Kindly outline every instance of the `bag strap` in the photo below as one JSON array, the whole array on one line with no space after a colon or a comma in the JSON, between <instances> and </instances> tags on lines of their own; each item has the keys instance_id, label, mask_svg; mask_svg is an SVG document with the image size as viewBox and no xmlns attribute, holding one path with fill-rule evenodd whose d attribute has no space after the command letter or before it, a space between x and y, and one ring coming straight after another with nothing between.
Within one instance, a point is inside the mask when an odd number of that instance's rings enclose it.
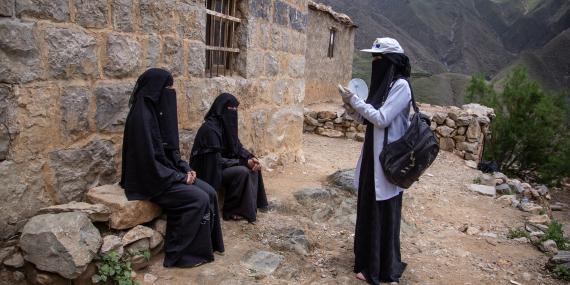
<instances>
[{"instance_id":1,"label":"bag strap","mask_svg":"<svg viewBox=\"0 0 570 285\"><path fill-rule=\"evenodd\" d=\"M397 80L401 79L405 80L408 84L411 92L411 100L412 106L415 112L419 114L420 111L415 99L413 89L408 77L399 77L394 80L390 89L391 91L391 89ZM383 144L383 149L385 149L388 143L388 136L390 124L385 128ZM384 102L382 102L383 106Z\"/></svg>"}]
</instances>

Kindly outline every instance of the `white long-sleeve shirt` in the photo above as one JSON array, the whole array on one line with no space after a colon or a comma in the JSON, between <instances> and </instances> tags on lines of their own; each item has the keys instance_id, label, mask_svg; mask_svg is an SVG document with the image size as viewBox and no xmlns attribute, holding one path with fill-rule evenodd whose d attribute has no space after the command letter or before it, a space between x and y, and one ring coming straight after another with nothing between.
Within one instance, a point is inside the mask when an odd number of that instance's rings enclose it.
<instances>
[{"instance_id":1,"label":"white long-sleeve shirt","mask_svg":"<svg viewBox=\"0 0 570 285\"><path fill-rule=\"evenodd\" d=\"M383 106L379 109L375 109L372 105L366 103L359 97L354 95L350 98L349 102L353 109L362 117L354 119L365 119L374 125L373 135L374 143L374 163L375 185L376 200L379 201L387 200L398 195L403 189L389 182L386 178L379 160L380 155L383 149L383 144L385 128L390 126L388 134L388 143L398 140L403 136L410 124L409 117L411 101L411 91L408 82L402 78L393 83L393 85ZM362 151L356 167L355 176L355 186L358 190L361 163L362 161Z\"/></svg>"}]
</instances>

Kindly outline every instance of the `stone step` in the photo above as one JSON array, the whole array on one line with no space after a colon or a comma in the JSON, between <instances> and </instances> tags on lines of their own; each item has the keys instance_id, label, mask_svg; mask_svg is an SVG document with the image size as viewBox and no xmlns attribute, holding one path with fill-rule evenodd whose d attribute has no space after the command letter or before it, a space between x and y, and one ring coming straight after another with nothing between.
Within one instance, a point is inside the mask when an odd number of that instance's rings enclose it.
<instances>
[{"instance_id":1,"label":"stone step","mask_svg":"<svg viewBox=\"0 0 570 285\"><path fill-rule=\"evenodd\" d=\"M128 201L123 189L117 184L113 184L111 185L106 185L90 189L86 195L87 201L94 204L102 204L106 206L110 209L111 213L109 220L109 224L111 228L120 230L127 229L149 222L160 216L161 210L159 206L149 201Z\"/></svg>"}]
</instances>

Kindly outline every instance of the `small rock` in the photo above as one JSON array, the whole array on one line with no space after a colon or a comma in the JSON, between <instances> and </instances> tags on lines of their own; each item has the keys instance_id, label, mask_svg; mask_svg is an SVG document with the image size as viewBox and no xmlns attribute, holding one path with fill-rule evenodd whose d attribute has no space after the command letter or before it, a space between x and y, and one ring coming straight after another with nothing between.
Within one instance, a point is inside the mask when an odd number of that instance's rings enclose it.
<instances>
[{"instance_id":1,"label":"small rock","mask_svg":"<svg viewBox=\"0 0 570 285\"><path fill-rule=\"evenodd\" d=\"M465 233L469 235L476 235L480 233L480 231L478 228L474 227L471 227L471 226L466 229Z\"/></svg>"},{"instance_id":2,"label":"small rock","mask_svg":"<svg viewBox=\"0 0 570 285\"><path fill-rule=\"evenodd\" d=\"M166 235L167 221L162 219L158 219L154 221L152 228L159 233L164 236Z\"/></svg>"},{"instance_id":3,"label":"small rock","mask_svg":"<svg viewBox=\"0 0 570 285\"><path fill-rule=\"evenodd\" d=\"M100 255L105 255L113 251L117 252L118 256L120 257L123 255L124 251L123 245L121 240L122 239L117 236L113 235L108 235L103 238L103 244L101 247L100 252L99 250Z\"/></svg>"},{"instance_id":4,"label":"small rock","mask_svg":"<svg viewBox=\"0 0 570 285\"><path fill-rule=\"evenodd\" d=\"M528 223L525 226L525 230L528 232L531 237L538 236L536 237L540 237L544 235L544 231L535 225Z\"/></svg>"},{"instance_id":5,"label":"small rock","mask_svg":"<svg viewBox=\"0 0 570 285\"><path fill-rule=\"evenodd\" d=\"M263 277L271 275L279 266L284 259L285 258L281 255L270 252L264 251L256 251L252 250L247 253L241 260L242 265L249 270L251 276L263 278Z\"/></svg>"},{"instance_id":6,"label":"small rock","mask_svg":"<svg viewBox=\"0 0 570 285\"><path fill-rule=\"evenodd\" d=\"M508 184L520 194L521 193L525 190L524 189L521 182L519 180L513 179L508 181Z\"/></svg>"},{"instance_id":7,"label":"small rock","mask_svg":"<svg viewBox=\"0 0 570 285\"><path fill-rule=\"evenodd\" d=\"M549 194L549 188L547 186L543 185L540 185L536 187L536 189L541 196L547 196L545 195Z\"/></svg>"},{"instance_id":8,"label":"small rock","mask_svg":"<svg viewBox=\"0 0 570 285\"><path fill-rule=\"evenodd\" d=\"M92 221L101 222L105 222L109 220L110 213L110 209L106 206L101 204L91 204L83 202L70 202L70 203L52 206L40 209L38 214L55 214L69 212L82 212L88 215Z\"/></svg>"},{"instance_id":9,"label":"small rock","mask_svg":"<svg viewBox=\"0 0 570 285\"><path fill-rule=\"evenodd\" d=\"M330 198L332 194L328 190L320 188L312 188L308 189L305 189L295 192L294 195L298 202L302 204L306 203L310 201L321 200L325 200Z\"/></svg>"},{"instance_id":10,"label":"small rock","mask_svg":"<svg viewBox=\"0 0 570 285\"><path fill-rule=\"evenodd\" d=\"M526 202L528 203L520 203L519 205L519 209L525 212L531 213L534 214L538 214L543 210L542 206L538 205L535 204L531 202Z\"/></svg>"},{"instance_id":11,"label":"small rock","mask_svg":"<svg viewBox=\"0 0 570 285\"><path fill-rule=\"evenodd\" d=\"M477 162L470 160L466 160L465 163L467 167L468 165L468 167L473 169L477 169Z\"/></svg>"},{"instance_id":12,"label":"small rock","mask_svg":"<svg viewBox=\"0 0 570 285\"><path fill-rule=\"evenodd\" d=\"M558 252L558 248L556 242L552 240L546 240L539 245L539 249L544 252L546 253L553 254L557 254Z\"/></svg>"},{"instance_id":13,"label":"small rock","mask_svg":"<svg viewBox=\"0 0 570 285\"><path fill-rule=\"evenodd\" d=\"M531 216L527 218L527 221L534 224L541 224L546 225L550 224L551 221L548 215L544 214L546 215L539 215Z\"/></svg>"},{"instance_id":14,"label":"small rock","mask_svg":"<svg viewBox=\"0 0 570 285\"><path fill-rule=\"evenodd\" d=\"M491 238L495 238L494 239L498 238L498 235L496 233L488 232L481 232L483 233L479 233L479 236Z\"/></svg>"},{"instance_id":15,"label":"small rock","mask_svg":"<svg viewBox=\"0 0 570 285\"><path fill-rule=\"evenodd\" d=\"M550 207L552 211L562 211L567 208L568 208L568 205L563 203L557 202L555 204L551 204Z\"/></svg>"},{"instance_id":16,"label":"small rock","mask_svg":"<svg viewBox=\"0 0 570 285\"><path fill-rule=\"evenodd\" d=\"M505 206L510 206L517 207L512 205L519 201L517 200L516 195L505 195L498 197L497 200L500 203Z\"/></svg>"},{"instance_id":17,"label":"small rock","mask_svg":"<svg viewBox=\"0 0 570 285\"><path fill-rule=\"evenodd\" d=\"M16 250L17 249L13 246L8 246L10 247L7 247L0 249L0 263L4 261L4 259L13 254Z\"/></svg>"},{"instance_id":18,"label":"small rock","mask_svg":"<svg viewBox=\"0 0 570 285\"><path fill-rule=\"evenodd\" d=\"M363 133L357 133L355 137L355 140L359 142L364 142L365 138L365 134Z\"/></svg>"},{"instance_id":19,"label":"small rock","mask_svg":"<svg viewBox=\"0 0 570 285\"><path fill-rule=\"evenodd\" d=\"M494 177L488 174L482 174L478 176L478 180L481 182L477 184L479 184L487 186L491 186L495 187L496 186L496 182Z\"/></svg>"},{"instance_id":20,"label":"small rock","mask_svg":"<svg viewBox=\"0 0 570 285\"><path fill-rule=\"evenodd\" d=\"M496 189L496 193L500 195L511 195L513 191L512 191L511 187L507 184L500 184L495 187Z\"/></svg>"},{"instance_id":21,"label":"small rock","mask_svg":"<svg viewBox=\"0 0 570 285\"><path fill-rule=\"evenodd\" d=\"M328 177L328 179L331 183L340 188L348 191L352 193L356 193L357 191L356 187L354 185L354 179L355 169L344 169L346 170L341 170L337 171Z\"/></svg>"},{"instance_id":22,"label":"small rock","mask_svg":"<svg viewBox=\"0 0 570 285\"><path fill-rule=\"evenodd\" d=\"M158 277L154 275L149 273L145 273L144 276L144 282L147 283L153 283L157 281L158 279Z\"/></svg>"},{"instance_id":23,"label":"small rock","mask_svg":"<svg viewBox=\"0 0 570 285\"><path fill-rule=\"evenodd\" d=\"M323 127L318 127L315 133L322 136L333 138L340 138L344 137L344 133L340 131L332 129L322 128Z\"/></svg>"},{"instance_id":24,"label":"small rock","mask_svg":"<svg viewBox=\"0 0 570 285\"><path fill-rule=\"evenodd\" d=\"M508 177L504 174L500 172L496 172L492 174L495 179L499 179L503 181L502 183L504 183L508 182Z\"/></svg>"},{"instance_id":25,"label":"small rock","mask_svg":"<svg viewBox=\"0 0 570 285\"><path fill-rule=\"evenodd\" d=\"M16 268L21 268L23 265L24 267L24 259L21 253L19 252L15 252L9 257L4 260L3 264L9 267Z\"/></svg>"},{"instance_id":26,"label":"small rock","mask_svg":"<svg viewBox=\"0 0 570 285\"><path fill-rule=\"evenodd\" d=\"M157 231L154 231L153 235L150 239L150 245L149 245L151 249L153 249L160 245L163 241L164 239L162 235Z\"/></svg>"},{"instance_id":27,"label":"small rock","mask_svg":"<svg viewBox=\"0 0 570 285\"><path fill-rule=\"evenodd\" d=\"M142 239L148 238L149 239L153 236L154 232L154 230L150 228L145 226L139 225L129 231L123 236L122 241L123 246L125 246Z\"/></svg>"},{"instance_id":28,"label":"small rock","mask_svg":"<svg viewBox=\"0 0 570 285\"><path fill-rule=\"evenodd\" d=\"M512 240L518 242L523 243L528 243L531 241L528 238L524 237L519 237L521 238L516 238Z\"/></svg>"},{"instance_id":29,"label":"small rock","mask_svg":"<svg viewBox=\"0 0 570 285\"><path fill-rule=\"evenodd\" d=\"M570 261L570 251L560 251L553 257L552 257L550 261L555 264L560 264L569 263Z\"/></svg>"},{"instance_id":30,"label":"small rock","mask_svg":"<svg viewBox=\"0 0 570 285\"><path fill-rule=\"evenodd\" d=\"M25 276L24 273L23 273L19 271L14 271L13 273L13 277L14 281L19 282L23 281L25 280Z\"/></svg>"},{"instance_id":31,"label":"small rock","mask_svg":"<svg viewBox=\"0 0 570 285\"><path fill-rule=\"evenodd\" d=\"M297 253L303 256L307 255L309 251L309 246L310 244L303 230L299 229L294 229L288 233L286 237L287 241L289 244L289 248L293 250Z\"/></svg>"},{"instance_id":32,"label":"small rock","mask_svg":"<svg viewBox=\"0 0 570 285\"><path fill-rule=\"evenodd\" d=\"M484 195L494 197L496 194L496 190L494 186L488 186L476 184L470 184L466 187L470 190Z\"/></svg>"},{"instance_id":33,"label":"small rock","mask_svg":"<svg viewBox=\"0 0 570 285\"><path fill-rule=\"evenodd\" d=\"M132 243L125 247L126 251L133 255L146 251L150 249L150 240L149 238L145 238L136 241Z\"/></svg>"},{"instance_id":34,"label":"small rock","mask_svg":"<svg viewBox=\"0 0 570 285\"><path fill-rule=\"evenodd\" d=\"M522 276L523 280L528 282L532 280L532 275L530 273L526 272L524 272Z\"/></svg>"},{"instance_id":35,"label":"small rock","mask_svg":"<svg viewBox=\"0 0 570 285\"><path fill-rule=\"evenodd\" d=\"M497 241L493 239L488 238L486 239L485 239L487 243L491 245L496 246L498 245L498 242Z\"/></svg>"}]
</instances>

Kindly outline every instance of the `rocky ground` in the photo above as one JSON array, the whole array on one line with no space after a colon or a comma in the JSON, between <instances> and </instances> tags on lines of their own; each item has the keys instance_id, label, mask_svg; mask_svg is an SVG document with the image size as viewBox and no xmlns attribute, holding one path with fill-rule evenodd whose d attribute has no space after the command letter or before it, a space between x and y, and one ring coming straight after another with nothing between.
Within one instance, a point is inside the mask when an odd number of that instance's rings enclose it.
<instances>
[{"instance_id":1,"label":"rocky ground","mask_svg":"<svg viewBox=\"0 0 570 285\"><path fill-rule=\"evenodd\" d=\"M353 257L352 253L356 198L350 187L342 187L346 177L339 178L340 185L329 182L327 176L339 170L354 167L361 145L353 140L335 139L307 134L304 138L305 163L292 165L265 173L269 198L272 202L272 210L268 213L261 213L255 225L242 222L223 222L226 247L225 255L216 257L216 262L191 269L166 269L161 266L162 255L154 257L151 266L136 273L139 283L175 284L363 284L355 279L352 271ZM400 284L565 284L550 277L544 267L549 258L528 242L519 242L506 238L510 229L524 225L527 214L497 200L468 190L465 185L473 182L480 172L466 167L464 161L450 153L442 152L436 161L419 182L405 193L402 238L403 259L409 266ZM569 228L568 209L554 215ZM568 194L554 193L554 198L564 202ZM470 227L469 234L462 231Z\"/></svg>"}]
</instances>

